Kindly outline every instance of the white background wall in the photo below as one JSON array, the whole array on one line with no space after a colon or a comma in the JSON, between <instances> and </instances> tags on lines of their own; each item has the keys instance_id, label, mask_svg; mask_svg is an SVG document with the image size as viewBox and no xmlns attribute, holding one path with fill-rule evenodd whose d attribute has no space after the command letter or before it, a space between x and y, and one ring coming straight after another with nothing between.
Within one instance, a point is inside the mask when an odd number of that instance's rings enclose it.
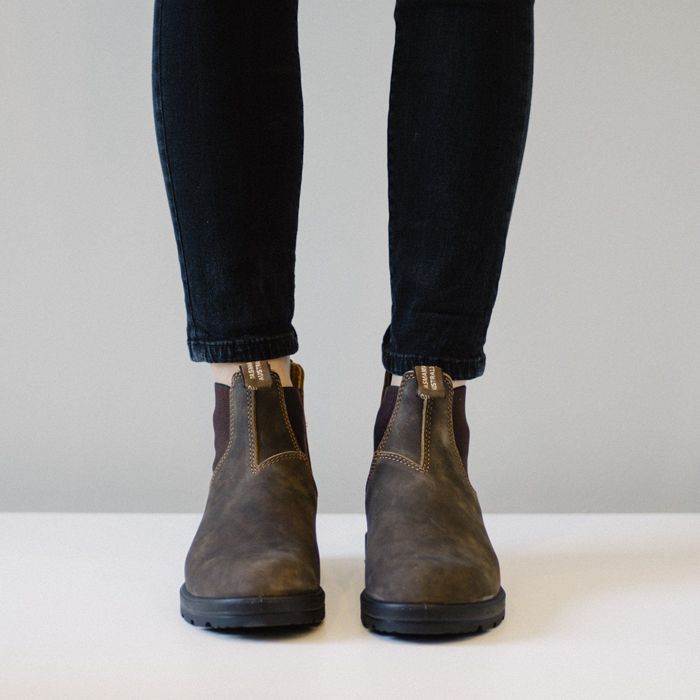
<instances>
[{"instance_id":1,"label":"white background wall","mask_svg":"<svg viewBox=\"0 0 700 700\"><path fill-rule=\"evenodd\" d=\"M698 262L700 250L700 83L699 4L691 0L559 2L536 0L535 83L530 132L498 300L487 344L487 373L469 385L468 412L473 433L471 472L486 511L696 511L700 503L700 343ZM175 248L157 156L150 104L151 3L146 0L41 1L3 0L0 10L0 307L1 319L0 510L199 510L204 503L213 448L210 421L213 393L208 367L189 363L184 340L184 311ZM307 400L312 455L324 511L360 511L371 450L371 430L382 378L378 349L389 311L386 235L385 116L393 35L392 0L301 0L300 24L306 110L306 154L298 258L297 327L308 377Z\"/></svg>"}]
</instances>

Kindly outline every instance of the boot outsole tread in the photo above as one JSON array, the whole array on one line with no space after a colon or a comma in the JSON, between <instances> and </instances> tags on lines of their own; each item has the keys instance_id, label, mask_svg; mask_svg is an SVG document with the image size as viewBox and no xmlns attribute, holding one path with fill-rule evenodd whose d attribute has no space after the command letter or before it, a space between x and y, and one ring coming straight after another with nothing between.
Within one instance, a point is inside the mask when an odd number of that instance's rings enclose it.
<instances>
[{"instance_id":1,"label":"boot outsole tread","mask_svg":"<svg viewBox=\"0 0 700 700\"><path fill-rule=\"evenodd\" d=\"M284 596L234 597L220 598L193 596L183 584L180 590L180 609L182 618L193 626L218 630L230 630L259 628L310 627L319 625L325 617L325 596L322 589L307 593Z\"/></svg>"},{"instance_id":2,"label":"boot outsole tread","mask_svg":"<svg viewBox=\"0 0 700 700\"><path fill-rule=\"evenodd\" d=\"M473 603L457 604L400 603L380 601L372 598L364 592L361 597L361 622L370 631L386 635L426 636L449 635L467 635L483 633L500 625L505 616L505 591L501 588L496 596L490 599Z\"/></svg>"}]
</instances>

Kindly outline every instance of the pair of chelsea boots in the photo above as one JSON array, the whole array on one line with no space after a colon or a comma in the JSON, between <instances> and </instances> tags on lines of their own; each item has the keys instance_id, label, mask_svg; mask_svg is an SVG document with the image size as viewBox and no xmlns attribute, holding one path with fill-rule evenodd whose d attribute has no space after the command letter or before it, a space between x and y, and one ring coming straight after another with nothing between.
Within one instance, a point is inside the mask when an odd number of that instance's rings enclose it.
<instances>
[{"instance_id":1,"label":"pair of chelsea boots","mask_svg":"<svg viewBox=\"0 0 700 700\"><path fill-rule=\"evenodd\" d=\"M485 530L479 504L466 470L469 434L464 411L465 387L453 388L451 378L436 366L420 366L404 374L400 386L391 386L387 372L375 428L375 449L366 489L365 589L361 595L361 619L364 626L379 633L412 635L463 634L484 631L499 624L504 617L505 593L501 587L498 561ZM304 369L296 363L291 364L292 387L284 387L267 362L249 362L234 374L230 387L217 384L214 417L216 455L205 511L185 561L185 581L180 591L182 617L194 625L218 629L317 625L323 620L325 611L315 527L317 492L311 469L303 406Z\"/></svg>"}]
</instances>

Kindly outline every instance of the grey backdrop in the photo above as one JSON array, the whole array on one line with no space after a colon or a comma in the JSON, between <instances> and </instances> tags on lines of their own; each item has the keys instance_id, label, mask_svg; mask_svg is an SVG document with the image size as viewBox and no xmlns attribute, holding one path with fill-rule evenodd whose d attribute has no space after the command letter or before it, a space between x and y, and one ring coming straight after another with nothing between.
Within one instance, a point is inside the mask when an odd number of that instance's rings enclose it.
<instances>
[{"instance_id":1,"label":"grey backdrop","mask_svg":"<svg viewBox=\"0 0 700 700\"><path fill-rule=\"evenodd\" d=\"M473 432L471 471L486 511L696 511L700 503L700 346L698 258L700 251L699 4L693 0L552 2L536 1L536 73L530 132L499 296L487 344L487 374L469 386L469 416ZM213 392L208 367L189 363L184 342L184 313L177 261L154 139L150 100L151 3L146 0L3 1L0 7L1 287L2 348L0 509L190 511L203 506L212 454L210 419ZM385 123L393 28L391 0L301 0L300 28L306 110L306 153L298 258L297 327L307 374L308 419L313 458L323 511L360 511L371 449L371 430L382 379L378 346L389 312L386 236Z\"/></svg>"}]
</instances>

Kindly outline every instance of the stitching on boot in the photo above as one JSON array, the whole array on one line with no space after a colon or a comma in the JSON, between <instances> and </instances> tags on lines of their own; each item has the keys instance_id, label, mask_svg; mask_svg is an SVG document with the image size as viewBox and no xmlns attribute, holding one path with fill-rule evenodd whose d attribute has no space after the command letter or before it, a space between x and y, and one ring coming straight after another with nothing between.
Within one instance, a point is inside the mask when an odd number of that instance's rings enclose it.
<instances>
[{"instance_id":1,"label":"stitching on boot","mask_svg":"<svg viewBox=\"0 0 700 700\"><path fill-rule=\"evenodd\" d=\"M259 473L275 462L285 459L298 459L309 464L307 456L302 451L287 451L285 452L277 453L261 462L256 467L252 468L252 471L255 475Z\"/></svg>"},{"instance_id":2,"label":"stitching on boot","mask_svg":"<svg viewBox=\"0 0 700 700\"><path fill-rule=\"evenodd\" d=\"M395 404L392 411L389 422L386 428L378 446L373 456L368 476L368 480L370 479L375 471L377 463L377 455L381 452L389 437L393 428L403 396L405 387L405 383L402 383L399 387Z\"/></svg>"},{"instance_id":3,"label":"stitching on boot","mask_svg":"<svg viewBox=\"0 0 700 700\"><path fill-rule=\"evenodd\" d=\"M249 463L248 466L253 472L257 464L257 436L255 412L255 396L254 391L246 390L247 420L248 446Z\"/></svg>"},{"instance_id":4,"label":"stitching on boot","mask_svg":"<svg viewBox=\"0 0 700 700\"><path fill-rule=\"evenodd\" d=\"M430 466L430 452L432 417L432 398L424 399L425 423L421 422L421 441L422 447L420 464L398 453L382 450L388 440L398 415L398 411L408 382L404 381L400 386L395 405L387 428L374 455L370 468L368 479L372 476L378 463L384 459L399 462L406 465L419 472L424 473L428 471ZM415 379L415 371L411 370L408 374Z\"/></svg>"},{"instance_id":5,"label":"stitching on boot","mask_svg":"<svg viewBox=\"0 0 700 700\"><path fill-rule=\"evenodd\" d=\"M374 471L379 461L394 461L399 462L421 473L426 473L428 470L412 460L395 453L389 452L385 452L378 454L378 458L373 465L371 471Z\"/></svg>"},{"instance_id":6,"label":"stitching on boot","mask_svg":"<svg viewBox=\"0 0 700 700\"><path fill-rule=\"evenodd\" d=\"M373 466L378 462L384 459L400 462L409 466L415 470L424 473L430 470L430 448L431 436L432 414L432 399L424 399L425 403L425 426L422 430L421 441L422 445L421 456L421 462L419 463L399 453L378 450L373 461Z\"/></svg>"},{"instance_id":7,"label":"stitching on boot","mask_svg":"<svg viewBox=\"0 0 700 700\"><path fill-rule=\"evenodd\" d=\"M310 464L307 456L300 448L289 419L280 378L277 373L271 372L279 408L282 414L286 429L294 449L276 453L267 458L261 462L258 461L257 427L254 391L247 391L248 403L249 466L250 471L254 474L258 474L271 464L286 458L296 458Z\"/></svg>"},{"instance_id":8,"label":"stitching on boot","mask_svg":"<svg viewBox=\"0 0 700 700\"><path fill-rule=\"evenodd\" d=\"M427 399L425 407L425 425L422 437L425 436L424 451L421 457L421 463L424 467L426 471L430 468L431 450L432 420L432 411L434 403L434 399Z\"/></svg>"},{"instance_id":9,"label":"stitching on boot","mask_svg":"<svg viewBox=\"0 0 700 700\"><path fill-rule=\"evenodd\" d=\"M277 453L259 463L257 461L257 453L254 404L255 398L254 391L246 391L247 429L248 445L248 455L249 467L253 473L257 474L271 464L285 458L300 459L311 465L307 455L300 449L290 423L279 378L274 372L272 376L277 378L278 397L283 413L286 428L296 450ZM213 471L210 483L221 473L223 466L231 452L235 437L234 425L235 421L235 412L234 389L238 382L242 380L242 373L238 372L233 376L229 397L229 435L226 449L218 461Z\"/></svg>"},{"instance_id":10,"label":"stitching on boot","mask_svg":"<svg viewBox=\"0 0 700 700\"><path fill-rule=\"evenodd\" d=\"M303 452L300 448L295 434L291 426L291 425L284 397L284 393L279 376L275 373L273 373L273 381L276 388L279 407L282 413L285 424L288 434L295 449L294 451Z\"/></svg>"}]
</instances>

